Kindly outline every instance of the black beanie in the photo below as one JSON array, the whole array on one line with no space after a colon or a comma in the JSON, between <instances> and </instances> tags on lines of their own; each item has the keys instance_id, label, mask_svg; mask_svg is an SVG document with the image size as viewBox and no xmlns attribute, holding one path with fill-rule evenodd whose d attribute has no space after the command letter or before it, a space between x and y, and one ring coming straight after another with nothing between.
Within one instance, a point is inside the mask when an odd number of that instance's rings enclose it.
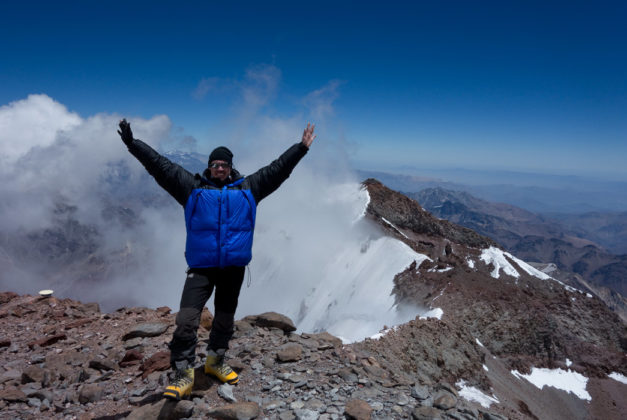
<instances>
[{"instance_id":1,"label":"black beanie","mask_svg":"<svg viewBox=\"0 0 627 420\"><path fill-rule=\"evenodd\" d=\"M231 165L232 165L233 154L227 147L221 146L213 150L210 155L208 160L209 166L213 161L218 160L224 161Z\"/></svg>"}]
</instances>

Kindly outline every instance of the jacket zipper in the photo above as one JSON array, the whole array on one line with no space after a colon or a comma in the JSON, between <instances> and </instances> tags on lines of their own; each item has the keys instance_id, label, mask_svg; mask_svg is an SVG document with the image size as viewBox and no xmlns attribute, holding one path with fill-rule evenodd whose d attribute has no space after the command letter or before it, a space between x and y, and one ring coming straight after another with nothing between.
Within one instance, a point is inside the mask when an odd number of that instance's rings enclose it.
<instances>
[{"instance_id":1,"label":"jacket zipper","mask_svg":"<svg viewBox=\"0 0 627 420\"><path fill-rule=\"evenodd\" d=\"M218 198L219 207L218 222L218 245L219 267L223 269L223 264L224 262L222 257L223 253L222 248L222 208L223 202L222 204L223 193L226 187L222 187L224 188L220 190L220 194Z\"/></svg>"}]
</instances>

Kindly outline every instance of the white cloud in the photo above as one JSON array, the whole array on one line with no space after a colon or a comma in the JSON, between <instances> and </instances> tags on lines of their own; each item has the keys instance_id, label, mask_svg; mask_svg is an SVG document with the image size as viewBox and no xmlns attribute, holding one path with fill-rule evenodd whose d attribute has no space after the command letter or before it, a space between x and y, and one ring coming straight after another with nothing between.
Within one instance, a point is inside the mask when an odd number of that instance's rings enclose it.
<instances>
[{"instance_id":1,"label":"white cloud","mask_svg":"<svg viewBox=\"0 0 627 420\"><path fill-rule=\"evenodd\" d=\"M116 132L120 116L102 114L81 118L47 96L33 96L0 108L3 130L24 147L18 152L4 153L9 146L3 137L1 155L11 156L9 169L0 174L0 234L23 239L32 233L54 235L60 223L73 222L64 229L78 229L77 242L84 239L80 228L95 229L99 234L86 238L95 241L91 254L82 256L96 272L71 272L58 262L26 260L0 247L3 266L13 268L0 274L0 285L6 289L30 294L52 285L58 295L105 303L108 310L129 303L150 306L168 305L177 311L184 280L185 261L183 256L185 233L182 208L155 184L138 161L129 154ZM259 205L252 265L252 287L242 289L238 316L277 309L297 320L301 306L312 305L310 289L324 278L334 276L330 264L343 265L337 256L360 251L347 247L359 247L374 233L366 227L352 224L357 215L350 191L357 194L359 185L346 160L342 142L324 130L324 123L311 149L282 187ZM225 143L235 154L235 165L245 174L250 174L275 159L288 147L300 140L304 126L302 115L297 111L286 118L269 117L261 111L265 104L271 103L280 82L280 72L275 66L259 66L248 70L246 77L239 84L244 102L233 119L238 123ZM130 119L134 134L154 147L174 144L185 134L173 131L168 116L158 116L148 120ZM41 275L49 272L47 264L58 264L57 278ZM310 326L323 327L337 321L330 318L321 323L309 318ZM58 214L59 203L75 207L69 214ZM329 290L321 295L330 302L338 297ZM28 126L47 135L43 140L29 131ZM58 246L70 248L76 244L58 239ZM387 313L377 319L395 319L384 304ZM331 102L326 102L326 115L332 115ZM97 283L89 282L88 274L99 278ZM373 324L373 334L384 326ZM126 216L133 222L130 226L123 224ZM411 263L399 261L399 268ZM61 255L74 255L61 249Z\"/></svg>"},{"instance_id":2,"label":"white cloud","mask_svg":"<svg viewBox=\"0 0 627 420\"><path fill-rule=\"evenodd\" d=\"M195 99L200 100L204 98L210 92L216 89L220 82L220 79L216 77L211 77L207 78L202 78L199 82L197 86L192 93L192 95Z\"/></svg>"},{"instance_id":3,"label":"white cloud","mask_svg":"<svg viewBox=\"0 0 627 420\"><path fill-rule=\"evenodd\" d=\"M77 114L69 112L66 107L45 95L30 95L25 99L13 102L0 108L0 162L3 166L14 163L18 159L23 156L34 147L46 147L52 143L60 132L72 129L83 121Z\"/></svg>"},{"instance_id":4,"label":"white cloud","mask_svg":"<svg viewBox=\"0 0 627 420\"><path fill-rule=\"evenodd\" d=\"M0 236L11 239L2 252L6 265L13 269L1 272L0 281L4 290L15 290L22 293L33 293L54 281L58 293L90 300L100 300L110 292L127 302L133 297L140 298L145 292L139 286L155 266L168 272L168 264L173 259L154 251L150 244L164 232L169 232L165 243L181 243L184 233L173 236L169 229L172 207L164 208L157 216L153 215L151 229L144 223L129 229L103 216L104 206L107 201L115 201L143 188L142 183L154 182L146 177L144 169L129 153L116 132L120 116L100 114L86 118L80 117L46 95L32 95L28 98L0 107L1 132L0 155L4 159L0 176ZM69 255L74 247L81 248L81 241L99 240L85 248L94 247L94 258L111 258L100 274L108 283L79 287L87 273L69 273L73 267L64 267L62 261L63 255ZM149 120L131 119L135 136L139 138L150 138L155 146L169 137L171 122L166 116L158 116ZM110 253L119 253L129 243L145 257L145 268L126 271ZM29 239L37 236L48 237L50 251L33 249L37 244ZM147 221L150 208L138 216ZM60 205L75 209L59 213ZM55 270L60 270L67 275L55 278ZM68 235L73 237L57 236L61 228ZM100 234L90 237L90 229L94 229Z\"/></svg>"},{"instance_id":5,"label":"white cloud","mask_svg":"<svg viewBox=\"0 0 627 420\"><path fill-rule=\"evenodd\" d=\"M303 103L309 110L309 112L313 119L317 121L323 121L335 115L334 102L339 96L339 87L344 83L339 80L331 80L324 86L311 92L304 98Z\"/></svg>"},{"instance_id":6,"label":"white cloud","mask_svg":"<svg viewBox=\"0 0 627 420\"><path fill-rule=\"evenodd\" d=\"M281 78L281 70L275 66L267 64L252 66L248 68L244 79L240 85L242 95L245 105L256 107L260 107L269 103L272 98L276 95Z\"/></svg>"}]
</instances>

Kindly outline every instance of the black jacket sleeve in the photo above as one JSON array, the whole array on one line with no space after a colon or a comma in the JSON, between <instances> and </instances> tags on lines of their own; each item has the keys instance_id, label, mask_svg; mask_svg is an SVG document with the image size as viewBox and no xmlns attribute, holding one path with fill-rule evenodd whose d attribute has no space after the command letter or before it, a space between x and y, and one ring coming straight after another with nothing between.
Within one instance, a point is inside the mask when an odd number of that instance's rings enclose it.
<instances>
[{"instance_id":1,"label":"black jacket sleeve","mask_svg":"<svg viewBox=\"0 0 627 420\"><path fill-rule=\"evenodd\" d=\"M267 166L263 167L253 174L247 177L250 184L251 191L257 203L277 189L289 176L294 168L305 155L309 149L306 146L299 142L288 149L277 159Z\"/></svg>"},{"instance_id":2,"label":"black jacket sleeve","mask_svg":"<svg viewBox=\"0 0 627 420\"><path fill-rule=\"evenodd\" d=\"M184 206L195 184L195 180L194 175L179 165L171 161L157 152L141 140L134 139L128 146L129 151L139 160L146 169L150 175L154 177L158 184L177 200L178 203Z\"/></svg>"}]
</instances>

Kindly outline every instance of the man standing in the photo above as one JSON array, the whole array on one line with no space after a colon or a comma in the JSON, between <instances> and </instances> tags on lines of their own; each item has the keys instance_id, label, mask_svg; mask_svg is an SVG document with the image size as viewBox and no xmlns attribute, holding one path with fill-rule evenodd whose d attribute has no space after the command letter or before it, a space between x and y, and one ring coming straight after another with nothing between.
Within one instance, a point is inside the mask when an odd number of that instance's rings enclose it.
<instances>
[{"instance_id":1,"label":"man standing","mask_svg":"<svg viewBox=\"0 0 627 420\"><path fill-rule=\"evenodd\" d=\"M138 159L159 184L183 206L187 233L185 256L189 267L176 320L176 328L169 346L171 353L171 366L175 371L175 380L164 390L165 397L179 400L190 395L194 380L194 368L197 334L202 310L215 288L215 309L208 347L208 354L205 364L205 373L210 374L227 383L234 384L238 382L238 376L223 360L234 330L234 317L246 266L252 258L252 246L256 212L256 207L261 200L273 192L288 178L292 170L306 153L315 138L313 125L307 124L300 142L293 145L269 165L248 176L242 176L233 166L233 154L228 148L221 146L213 150L209 156L208 167L202 174L193 174L159 154L144 142L134 138L129 124L124 118L120 123L118 132L131 153Z\"/></svg>"}]
</instances>

